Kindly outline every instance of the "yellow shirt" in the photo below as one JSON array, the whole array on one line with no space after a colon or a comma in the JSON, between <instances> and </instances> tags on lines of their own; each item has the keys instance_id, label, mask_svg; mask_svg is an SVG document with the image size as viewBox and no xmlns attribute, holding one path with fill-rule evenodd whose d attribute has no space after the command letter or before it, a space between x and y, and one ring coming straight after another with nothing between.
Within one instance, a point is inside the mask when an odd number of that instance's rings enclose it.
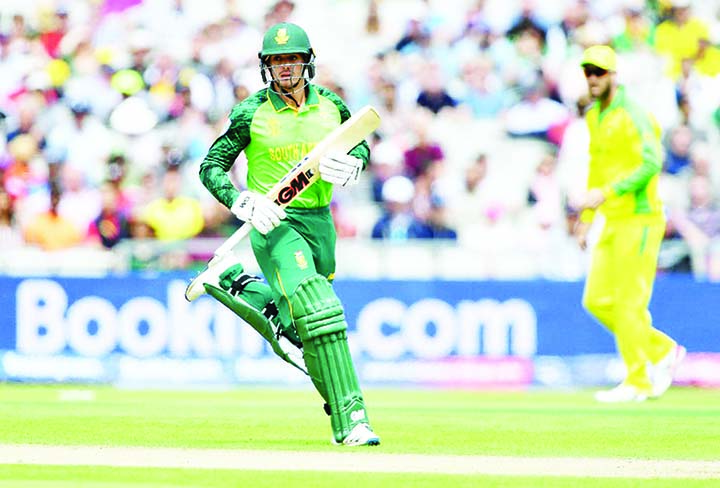
<instances>
[{"instance_id":1,"label":"yellow shirt","mask_svg":"<svg viewBox=\"0 0 720 488\"><path fill-rule=\"evenodd\" d=\"M627 97L625 90L621 85L617 90L611 104L601 113L599 101L595 103L585 116L590 136L590 159L588 177L588 189L601 188L607 200L597 209L607 218L624 218L640 215L651 217L662 217L662 204L657 191L658 174L662 167L661 129L653 116ZM591 222L595 211L588 209L582 212L580 218L584 222Z\"/></svg>"},{"instance_id":2,"label":"yellow shirt","mask_svg":"<svg viewBox=\"0 0 720 488\"><path fill-rule=\"evenodd\" d=\"M681 74L681 64L684 59L693 59L697 56L699 39L708 39L709 35L709 28L705 22L697 18L690 18L686 23L681 26L671 20L667 20L661 23L657 28L655 34L655 49L657 53L666 56L669 62L667 69L668 75L675 79Z\"/></svg>"},{"instance_id":3,"label":"yellow shirt","mask_svg":"<svg viewBox=\"0 0 720 488\"><path fill-rule=\"evenodd\" d=\"M702 56L699 57L695 62L694 67L697 72L705 76L714 77L720 73L720 49L713 46L708 46Z\"/></svg>"},{"instance_id":4,"label":"yellow shirt","mask_svg":"<svg viewBox=\"0 0 720 488\"><path fill-rule=\"evenodd\" d=\"M203 229L204 223L201 206L198 200L187 197L177 197L172 200L168 200L164 198L159 198L149 203L142 214L142 218L154 231L158 240L179 240L194 237Z\"/></svg>"},{"instance_id":5,"label":"yellow shirt","mask_svg":"<svg viewBox=\"0 0 720 488\"><path fill-rule=\"evenodd\" d=\"M24 230L24 235L25 241L29 244L35 244L46 250L53 250L66 249L80 244L83 237L80 232L71 221L61 216L48 213L40 214L30 222Z\"/></svg>"}]
</instances>

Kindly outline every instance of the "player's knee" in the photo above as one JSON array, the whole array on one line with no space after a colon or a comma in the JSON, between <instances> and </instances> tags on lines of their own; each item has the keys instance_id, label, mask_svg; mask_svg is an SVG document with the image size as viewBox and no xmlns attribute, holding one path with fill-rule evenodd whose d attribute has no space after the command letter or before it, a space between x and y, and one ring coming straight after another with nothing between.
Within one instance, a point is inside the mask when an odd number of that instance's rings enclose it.
<instances>
[{"instance_id":1,"label":"player's knee","mask_svg":"<svg viewBox=\"0 0 720 488\"><path fill-rule=\"evenodd\" d=\"M344 331L347 329L342 304L327 279L320 275L315 275L300 283L290 298L291 310L299 335L303 341L331 333Z\"/></svg>"}]
</instances>

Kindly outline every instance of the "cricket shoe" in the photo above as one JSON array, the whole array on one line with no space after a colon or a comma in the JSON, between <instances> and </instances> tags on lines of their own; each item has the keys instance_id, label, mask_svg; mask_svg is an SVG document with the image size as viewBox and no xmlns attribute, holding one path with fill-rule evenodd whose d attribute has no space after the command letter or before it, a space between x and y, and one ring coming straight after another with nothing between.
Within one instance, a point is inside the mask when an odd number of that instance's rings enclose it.
<instances>
[{"instance_id":1,"label":"cricket shoe","mask_svg":"<svg viewBox=\"0 0 720 488\"><path fill-rule=\"evenodd\" d=\"M603 403L619 403L642 402L648 398L648 394L633 386L624 384L621 384L611 389L596 392L595 397L596 401Z\"/></svg>"},{"instance_id":2,"label":"cricket shoe","mask_svg":"<svg viewBox=\"0 0 720 488\"><path fill-rule=\"evenodd\" d=\"M380 444L380 438L372 430L368 424L364 423L360 423L354 427L341 443L338 442L333 439L332 443L337 445L341 444L347 446L376 446Z\"/></svg>"},{"instance_id":3,"label":"cricket shoe","mask_svg":"<svg viewBox=\"0 0 720 488\"><path fill-rule=\"evenodd\" d=\"M677 371L678 366L683 360L687 353L686 348L676 343L671 350L666 356L653 366L652 379L652 398L657 398L663 395L671 386Z\"/></svg>"}]
</instances>

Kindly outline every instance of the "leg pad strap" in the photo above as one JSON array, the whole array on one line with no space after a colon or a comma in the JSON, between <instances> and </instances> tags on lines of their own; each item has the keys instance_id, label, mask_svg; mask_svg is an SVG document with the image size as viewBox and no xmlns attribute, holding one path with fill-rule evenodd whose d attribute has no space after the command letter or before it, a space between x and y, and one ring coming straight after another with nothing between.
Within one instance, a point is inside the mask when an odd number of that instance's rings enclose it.
<instances>
[{"instance_id":1,"label":"leg pad strap","mask_svg":"<svg viewBox=\"0 0 720 488\"><path fill-rule=\"evenodd\" d=\"M270 345L273 351L284 360L306 373L302 360L299 356L300 351L293 351L294 347L300 347L301 343L299 337L295 336L295 341L288 339L293 345L287 344L284 348L279 340L280 335L286 336L277 325L277 308L272 300L272 293L269 287L261 282L259 278L243 273L242 266L238 264L228 269L220 275L219 287L208 283L203 285L207 293L219 301L255 329Z\"/></svg>"}]
</instances>

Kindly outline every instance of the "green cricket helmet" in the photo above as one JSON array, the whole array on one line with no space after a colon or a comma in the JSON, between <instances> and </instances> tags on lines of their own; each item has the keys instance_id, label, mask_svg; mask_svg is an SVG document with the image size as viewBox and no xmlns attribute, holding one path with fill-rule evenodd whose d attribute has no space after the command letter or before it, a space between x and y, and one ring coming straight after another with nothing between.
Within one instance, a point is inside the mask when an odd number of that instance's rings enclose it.
<instances>
[{"instance_id":1,"label":"green cricket helmet","mask_svg":"<svg viewBox=\"0 0 720 488\"><path fill-rule=\"evenodd\" d=\"M298 53L304 55L308 77L312 79L315 73L314 58L314 53L308 35L302 28L295 24L283 22L274 25L268 29L263 38L262 49L258 54L263 82L268 83L266 72L268 67L267 58L272 55Z\"/></svg>"},{"instance_id":2,"label":"green cricket helmet","mask_svg":"<svg viewBox=\"0 0 720 488\"><path fill-rule=\"evenodd\" d=\"M307 56L311 56L313 52L309 39L306 33L302 28L295 24L285 22L276 24L268 29L263 38L262 50L258 53L261 59L271 55L280 54L301 53Z\"/></svg>"}]
</instances>

